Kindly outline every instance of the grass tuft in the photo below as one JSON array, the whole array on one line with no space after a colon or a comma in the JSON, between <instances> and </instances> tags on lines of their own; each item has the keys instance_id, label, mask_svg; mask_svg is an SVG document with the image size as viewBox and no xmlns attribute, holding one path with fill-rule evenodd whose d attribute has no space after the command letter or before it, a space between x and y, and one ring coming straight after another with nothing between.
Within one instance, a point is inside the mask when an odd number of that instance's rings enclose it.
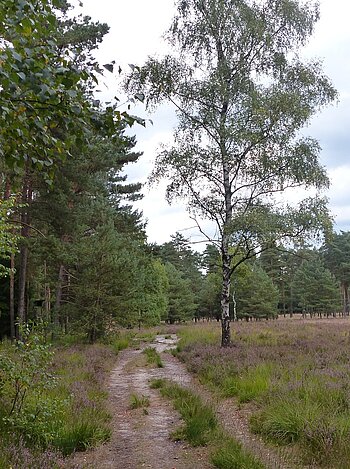
<instances>
[{"instance_id":1,"label":"grass tuft","mask_svg":"<svg viewBox=\"0 0 350 469\"><path fill-rule=\"evenodd\" d=\"M137 394L132 394L130 398L130 407L131 409L146 408L150 406L150 401L149 397L144 395L140 396L136 395Z\"/></svg>"},{"instance_id":2,"label":"grass tuft","mask_svg":"<svg viewBox=\"0 0 350 469\"><path fill-rule=\"evenodd\" d=\"M163 368L164 366L159 353L157 352L155 348L152 347L148 347L143 350L143 354L145 354L147 358L147 363L153 365L157 366L159 368Z\"/></svg>"},{"instance_id":3,"label":"grass tuft","mask_svg":"<svg viewBox=\"0 0 350 469\"><path fill-rule=\"evenodd\" d=\"M232 438L228 438L226 437L223 444L219 444L218 448L214 450L211 456L211 462L219 469L264 469L265 466L261 463L253 456L245 451L242 447L242 445Z\"/></svg>"},{"instance_id":4,"label":"grass tuft","mask_svg":"<svg viewBox=\"0 0 350 469\"><path fill-rule=\"evenodd\" d=\"M151 389L158 389L162 388L165 384L165 380L160 378L155 378L157 379L152 379L149 381L149 385Z\"/></svg>"},{"instance_id":5,"label":"grass tuft","mask_svg":"<svg viewBox=\"0 0 350 469\"><path fill-rule=\"evenodd\" d=\"M226 377L223 383L224 393L225 397L237 397L240 403L248 402L259 398L265 394L269 390L271 379L270 380L272 369L271 365L266 364L262 364L252 368L250 368L240 375L233 375Z\"/></svg>"},{"instance_id":6,"label":"grass tuft","mask_svg":"<svg viewBox=\"0 0 350 469\"><path fill-rule=\"evenodd\" d=\"M167 383L161 387L161 394L173 400L175 409L179 412L184 421L184 426L174 432L173 437L178 440L186 440L193 446L205 446L213 438L213 434L216 430L218 425L217 419L215 413L211 407L202 403L200 398L188 390L183 388L176 384L171 383Z\"/></svg>"},{"instance_id":7,"label":"grass tuft","mask_svg":"<svg viewBox=\"0 0 350 469\"><path fill-rule=\"evenodd\" d=\"M82 419L77 421L73 421L71 425L63 428L54 442L54 446L61 451L64 455L68 455L76 451L84 451L89 448L109 440L111 435L111 431L110 428L101 426L99 422L95 422L91 420Z\"/></svg>"},{"instance_id":8,"label":"grass tuft","mask_svg":"<svg viewBox=\"0 0 350 469\"><path fill-rule=\"evenodd\" d=\"M184 421L184 425L178 429L173 433L173 437L177 440L186 440L193 446L202 446L209 445L212 449L211 460L215 467L222 469L264 469L264 466L255 459L252 455L245 451L239 443L232 438L227 436L220 427L214 410L211 406L203 403L199 396L187 389L180 387L179 385L162 380L154 383L160 388L162 395L173 400L175 409L179 412Z\"/></svg>"}]
</instances>

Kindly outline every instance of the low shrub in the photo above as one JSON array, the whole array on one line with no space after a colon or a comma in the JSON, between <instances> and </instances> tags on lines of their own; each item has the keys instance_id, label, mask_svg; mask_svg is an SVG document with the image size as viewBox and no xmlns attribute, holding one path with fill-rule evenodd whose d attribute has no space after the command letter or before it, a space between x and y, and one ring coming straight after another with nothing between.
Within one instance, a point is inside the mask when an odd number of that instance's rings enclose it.
<instances>
[{"instance_id":1,"label":"low shrub","mask_svg":"<svg viewBox=\"0 0 350 469\"><path fill-rule=\"evenodd\" d=\"M23 339L14 345L4 344L0 346L0 460L4 467L22 467L21 462L13 465L12 443L5 436L14 434L12 440L20 442L21 453L24 459L41 461L41 455L58 451L66 455L73 451L82 450L106 440L110 436L109 422L110 418L105 405L107 394L103 389L106 373L110 368L114 355L108 348L100 345L51 348L45 343L45 338L28 329L22 334ZM52 467L44 462L39 464L25 465L23 467Z\"/></svg>"}]
</instances>

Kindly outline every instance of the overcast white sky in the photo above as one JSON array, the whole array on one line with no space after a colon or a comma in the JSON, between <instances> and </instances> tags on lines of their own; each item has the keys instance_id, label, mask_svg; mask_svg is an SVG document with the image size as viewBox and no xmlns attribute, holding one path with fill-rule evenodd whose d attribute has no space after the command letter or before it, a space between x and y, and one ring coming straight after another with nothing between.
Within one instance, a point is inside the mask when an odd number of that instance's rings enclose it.
<instances>
[{"instance_id":1,"label":"overcast white sky","mask_svg":"<svg viewBox=\"0 0 350 469\"><path fill-rule=\"evenodd\" d=\"M306 133L318 139L322 148L321 162L327 167L331 181L331 188L327 195L330 200L330 206L336 222L336 230L350 230L350 80L350 0L321 0L321 17L314 34L305 52L307 56L321 58L324 64L324 69L331 78L339 93L339 102L316 116ZM107 23L111 29L95 56L102 64L114 60L126 70L129 63L142 65L148 55L161 55L165 48L161 36L169 25L174 12L174 0L130 0L126 1L110 0L83 0L84 5L81 11L96 20ZM148 221L147 230L149 241L161 243L168 241L175 231L193 227L193 222L188 218L184 208L179 204L169 207L164 199L164 186L150 191L145 188L143 201L139 202L137 207L143 210L145 217ZM137 149L144 152L142 160L126 169L131 180L144 182L150 172L157 148L160 143L169 141L176 122L175 115L167 108L163 107L151 117L154 124L145 129L134 127L138 142ZM107 89L104 93L113 95L120 94L109 76ZM183 233L194 241L200 239L194 230L190 230Z\"/></svg>"}]
</instances>

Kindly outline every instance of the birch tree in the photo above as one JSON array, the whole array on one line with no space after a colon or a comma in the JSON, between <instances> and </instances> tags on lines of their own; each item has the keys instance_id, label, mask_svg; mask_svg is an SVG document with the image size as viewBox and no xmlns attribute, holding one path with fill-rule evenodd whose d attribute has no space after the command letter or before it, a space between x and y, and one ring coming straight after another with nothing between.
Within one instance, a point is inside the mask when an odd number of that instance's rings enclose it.
<instances>
[{"instance_id":1,"label":"birch tree","mask_svg":"<svg viewBox=\"0 0 350 469\"><path fill-rule=\"evenodd\" d=\"M166 178L170 180L167 191L169 203L176 198L185 198L188 209L202 231L200 219L210 219L216 226L216 235L204 234L219 247L222 263L222 284L221 303L222 325L222 346L230 345L230 323L229 306L231 277L238 265L279 240L297 238L322 227L327 221L326 201L317 193L329 185L326 172L319 162L320 147L316 140L301 135L301 131L313 115L335 98L336 93L329 79L323 74L321 64L316 61L302 61L300 51L311 35L320 13L317 3L292 0L177 0L177 11L166 37L172 52L162 58L150 57L143 67L135 67L126 85L131 92L143 94L150 107L167 101L176 107L178 115L178 125L174 133L174 145L163 148L158 154L153 175L154 179ZM293 205L282 202L278 195L291 188L315 189L313 194Z\"/></svg>"}]
</instances>

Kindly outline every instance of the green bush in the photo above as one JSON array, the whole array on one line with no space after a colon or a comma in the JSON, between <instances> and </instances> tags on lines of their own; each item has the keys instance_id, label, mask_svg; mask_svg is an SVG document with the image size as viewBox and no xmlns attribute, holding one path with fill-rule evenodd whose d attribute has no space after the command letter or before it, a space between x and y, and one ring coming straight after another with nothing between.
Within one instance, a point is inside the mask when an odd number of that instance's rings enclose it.
<instances>
[{"instance_id":1,"label":"green bush","mask_svg":"<svg viewBox=\"0 0 350 469\"><path fill-rule=\"evenodd\" d=\"M107 393L103 388L105 373L114 356L108 348L100 345L88 346L60 347L59 352L54 355L40 334L25 328L22 340L13 345L7 343L0 345L0 449L10 463L5 465L6 469L12 465L23 468L22 462L14 464L16 456L12 450L11 441L7 441L5 437L8 433L14 436L11 440L21 441L21 453L18 460L26 459L26 454L31 454L34 460L43 460L40 455L48 454L47 448L55 448L67 454L73 451L82 450L106 440L110 434L108 423L110 417L105 407ZM29 467L42 467L38 465Z\"/></svg>"},{"instance_id":2,"label":"green bush","mask_svg":"<svg viewBox=\"0 0 350 469\"><path fill-rule=\"evenodd\" d=\"M53 354L41 335L32 331L27 324L21 331L22 339L7 347L3 347L0 356L0 390L1 404L0 424L6 431L19 432L28 442L37 442L44 445L49 443L55 433L56 429L61 423L65 402L55 397L52 392L57 382L55 377L50 373L49 368L52 362Z\"/></svg>"}]
</instances>

